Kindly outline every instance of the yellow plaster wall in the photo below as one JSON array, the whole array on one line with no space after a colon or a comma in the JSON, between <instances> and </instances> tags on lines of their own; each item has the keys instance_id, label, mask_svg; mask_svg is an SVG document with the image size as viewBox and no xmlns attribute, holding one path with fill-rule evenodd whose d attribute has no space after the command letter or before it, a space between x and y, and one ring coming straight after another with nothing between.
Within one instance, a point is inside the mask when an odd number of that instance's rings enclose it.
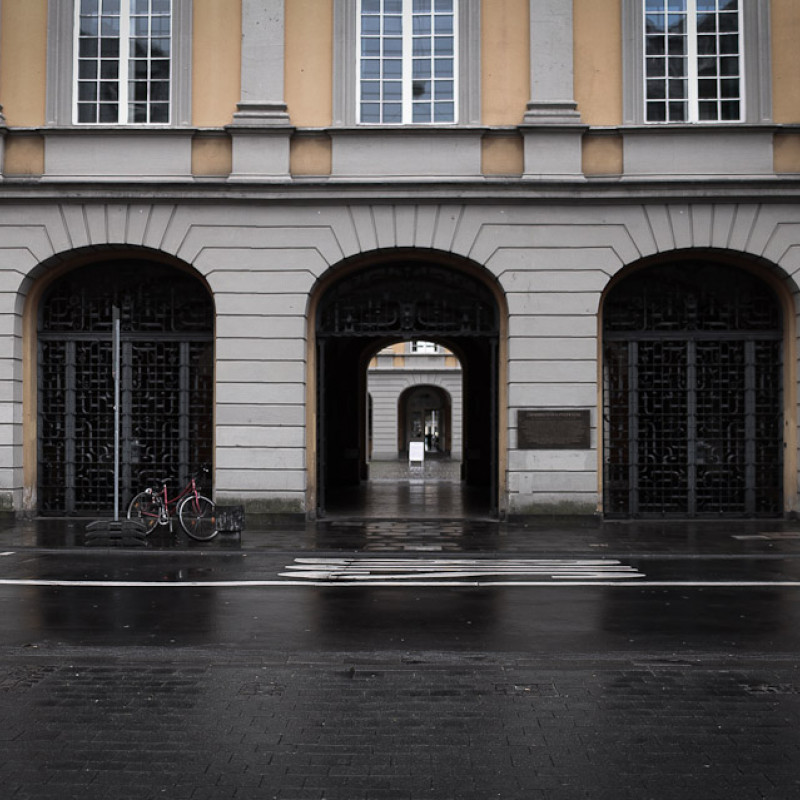
<instances>
[{"instance_id":1,"label":"yellow plaster wall","mask_svg":"<svg viewBox=\"0 0 800 800\"><path fill-rule=\"evenodd\" d=\"M800 134L777 134L774 139L774 169L776 173L789 174L800 174Z\"/></svg>"},{"instance_id":2,"label":"yellow plaster wall","mask_svg":"<svg viewBox=\"0 0 800 800\"><path fill-rule=\"evenodd\" d=\"M325 134L297 136L292 137L290 148L290 171L293 176L319 176L330 175L332 167L332 144L329 136Z\"/></svg>"},{"instance_id":3,"label":"yellow plaster wall","mask_svg":"<svg viewBox=\"0 0 800 800\"><path fill-rule=\"evenodd\" d=\"M573 0L574 26L574 77L575 97L583 123L599 126L622 124L623 106L621 0Z\"/></svg>"},{"instance_id":4,"label":"yellow plaster wall","mask_svg":"<svg viewBox=\"0 0 800 800\"><path fill-rule=\"evenodd\" d=\"M493 134L484 136L482 140L482 163L481 167L483 175L521 175L524 169L524 150L522 138L515 132L501 135Z\"/></svg>"},{"instance_id":5,"label":"yellow plaster wall","mask_svg":"<svg viewBox=\"0 0 800 800\"><path fill-rule=\"evenodd\" d=\"M333 12L333 0L286 0L285 11L285 62L284 85L285 99L292 124L303 127L323 127L332 124Z\"/></svg>"},{"instance_id":6,"label":"yellow plaster wall","mask_svg":"<svg viewBox=\"0 0 800 800\"><path fill-rule=\"evenodd\" d=\"M582 168L585 175L621 175L623 171L623 141L621 136L615 135L603 135L585 134L582 141Z\"/></svg>"},{"instance_id":7,"label":"yellow plaster wall","mask_svg":"<svg viewBox=\"0 0 800 800\"><path fill-rule=\"evenodd\" d=\"M46 94L47 0L3 0L0 18L0 101L8 124L12 126L39 126L45 123Z\"/></svg>"},{"instance_id":8,"label":"yellow plaster wall","mask_svg":"<svg viewBox=\"0 0 800 800\"><path fill-rule=\"evenodd\" d=\"M800 123L800 0L771 0L771 18L773 97L773 118L776 123Z\"/></svg>"},{"instance_id":9,"label":"yellow plaster wall","mask_svg":"<svg viewBox=\"0 0 800 800\"><path fill-rule=\"evenodd\" d=\"M195 136L192 141L192 174L196 176L216 177L227 176L232 172L232 144L229 136L223 134L214 136L200 135Z\"/></svg>"},{"instance_id":10,"label":"yellow plaster wall","mask_svg":"<svg viewBox=\"0 0 800 800\"><path fill-rule=\"evenodd\" d=\"M193 0L192 107L193 124L199 127L218 127L230 124L240 98L241 68L241 41L242 31L241 0Z\"/></svg>"},{"instance_id":11,"label":"yellow plaster wall","mask_svg":"<svg viewBox=\"0 0 800 800\"><path fill-rule=\"evenodd\" d=\"M530 96L529 42L530 36L529 0L484 0L481 7L481 96L482 122L487 125L516 125L521 124Z\"/></svg>"},{"instance_id":12,"label":"yellow plaster wall","mask_svg":"<svg viewBox=\"0 0 800 800\"><path fill-rule=\"evenodd\" d=\"M44 171L44 138L37 134L22 136L10 135L6 138L3 171L5 175L42 175Z\"/></svg>"}]
</instances>

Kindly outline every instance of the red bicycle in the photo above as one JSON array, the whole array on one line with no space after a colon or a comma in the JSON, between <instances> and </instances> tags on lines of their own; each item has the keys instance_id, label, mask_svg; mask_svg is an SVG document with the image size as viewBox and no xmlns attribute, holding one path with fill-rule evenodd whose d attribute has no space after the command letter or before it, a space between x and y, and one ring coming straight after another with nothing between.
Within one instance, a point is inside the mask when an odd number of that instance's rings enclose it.
<instances>
[{"instance_id":1,"label":"red bicycle","mask_svg":"<svg viewBox=\"0 0 800 800\"><path fill-rule=\"evenodd\" d=\"M208 541L217 535L215 506L214 502L201 494L197 482L197 476L193 475L187 484L176 496L169 498L167 487L170 479L160 479L161 487L154 487L146 489L135 496L128 507L127 517L142 524L145 529L145 535L149 535L157 525L168 526L172 532L172 520L176 514L183 529L189 537L199 541Z\"/></svg>"}]
</instances>

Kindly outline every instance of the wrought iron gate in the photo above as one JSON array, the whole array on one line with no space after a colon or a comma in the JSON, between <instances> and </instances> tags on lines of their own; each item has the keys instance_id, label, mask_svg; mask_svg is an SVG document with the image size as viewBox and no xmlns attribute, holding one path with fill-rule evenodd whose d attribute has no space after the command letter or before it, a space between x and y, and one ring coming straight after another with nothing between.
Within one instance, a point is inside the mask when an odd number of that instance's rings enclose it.
<instances>
[{"instance_id":1,"label":"wrought iron gate","mask_svg":"<svg viewBox=\"0 0 800 800\"><path fill-rule=\"evenodd\" d=\"M133 493L167 475L181 481L203 464L212 462L213 306L206 290L194 277L171 268L144 262L125 261L90 266L72 272L54 284L41 303L39 325L38 435L38 503L40 514L106 513L113 505L114 388L112 370L112 306L121 308L121 499L124 504Z\"/></svg>"},{"instance_id":2,"label":"wrought iron gate","mask_svg":"<svg viewBox=\"0 0 800 800\"><path fill-rule=\"evenodd\" d=\"M604 310L605 513L609 516L775 516L782 510L782 323L779 305L770 289L748 272L709 264L697 262L642 270L611 292Z\"/></svg>"}]
</instances>

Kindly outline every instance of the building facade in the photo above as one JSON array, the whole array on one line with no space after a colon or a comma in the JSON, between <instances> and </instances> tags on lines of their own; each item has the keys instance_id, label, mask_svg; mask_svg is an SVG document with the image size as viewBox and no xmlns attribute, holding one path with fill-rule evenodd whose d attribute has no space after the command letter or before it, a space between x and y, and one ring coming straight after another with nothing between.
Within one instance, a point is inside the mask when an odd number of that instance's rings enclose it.
<instances>
[{"instance_id":1,"label":"building facade","mask_svg":"<svg viewBox=\"0 0 800 800\"><path fill-rule=\"evenodd\" d=\"M331 495L364 479L369 456L367 366L374 353L396 342L432 341L455 352L463 368L462 448L464 481L484 492L487 509L498 515L564 512L619 517L781 517L798 511L797 274L800 269L800 4L790 0L0 0L0 342L0 501L14 514L97 514L111 507L114 389L120 387L122 502L157 475L186 475L204 462L212 466L214 498L258 512L322 515ZM120 319L120 367L112 369L112 327Z\"/></svg>"}]
</instances>

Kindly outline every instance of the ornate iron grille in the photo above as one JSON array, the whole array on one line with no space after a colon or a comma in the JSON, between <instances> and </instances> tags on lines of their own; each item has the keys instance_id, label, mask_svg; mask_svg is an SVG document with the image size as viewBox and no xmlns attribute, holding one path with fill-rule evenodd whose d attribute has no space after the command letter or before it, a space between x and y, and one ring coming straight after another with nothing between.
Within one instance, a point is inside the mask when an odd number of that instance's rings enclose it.
<instances>
[{"instance_id":1,"label":"ornate iron grille","mask_svg":"<svg viewBox=\"0 0 800 800\"><path fill-rule=\"evenodd\" d=\"M195 278L172 269L148 263L127 261L93 266L74 271L56 283L43 300L40 311L38 408L39 432L38 504L41 514L99 514L113 508L114 391L112 369L112 307L121 308L121 499L124 504L135 492L167 475L182 481L203 464L211 462L212 444L213 355L213 306L207 293Z\"/></svg>"},{"instance_id":2,"label":"ornate iron grille","mask_svg":"<svg viewBox=\"0 0 800 800\"><path fill-rule=\"evenodd\" d=\"M495 301L487 287L477 280L440 266L410 263L373 268L344 279L326 294L318 313L318 336L397 336L409 338L416 332L425 331L427 335L478 336L497 333L499 325Z\"/></svg>"},{"instance_id":3,"label":"ornate iron grille","mask_svg":"<svg viewBox=\"0 0 800 800\"><path fill-rule=\"evenodd\" d=\"M605 387L605 511L608 516L772 516L780 514L782 505L782 330L780 309L771 291L751 274L706 263L654 268L635 275L610 294L605 310L604 351Z\"/></svg>"}]
</instances>

